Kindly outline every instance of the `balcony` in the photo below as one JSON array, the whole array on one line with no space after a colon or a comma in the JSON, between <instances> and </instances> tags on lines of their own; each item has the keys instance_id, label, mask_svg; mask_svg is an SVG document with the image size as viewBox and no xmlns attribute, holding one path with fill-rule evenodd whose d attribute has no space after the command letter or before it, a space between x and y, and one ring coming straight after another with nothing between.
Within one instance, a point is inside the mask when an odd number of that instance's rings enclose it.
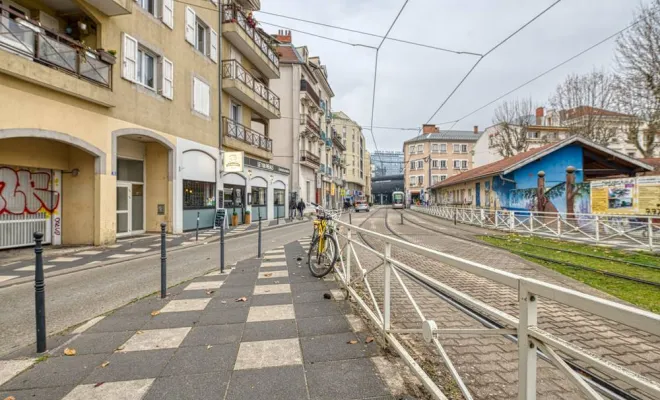
<instances>
[{"instance_id":1,"label":"balcony","mask_svg":"<svg viewBox=\"0 0 660 400\"><path fill-rule=\"evenodd\" d=\"M90 4L106 15L109 16L115 16L122 15L131 14L132 10L132 6L133 0L85 0Z\"/></svg>"},{"instance_id":2,"label":"balcony","mask_svg":"<svg viewBox=\"0 0 660 400\"><path fill-rule=\"evenodd\" d=\"M306 150L302 150L300 154L300 162L309 167L315 169L320 167L320 160L319 156L316 155L311 152Z\"/></svg>"},{"instance_id":3,"label":"balcony","mask_svg":"<svg viewBox=\"0 0 660 400\"><path fill-rule=\"evenodd\" d=\"M346 147L343 142L342 139L333 127L332 132L332 140L335 146L342 151L346 151Z\"/></svg>"},{"instance_id":4,"label":"balcony","mask_svg":"<svg viewBox=\"0 0 660 400\"><path fill-rule=\"evenodd\" d=\"M80 43L42 26L7 8L0 6L0 49L5 50L0 53L0 72L13 76L26 81L109 107L114 106L112 87L112 64L102 60L99 53L84 46Z\"/></svg>"},{"instance_id":5,"label":"balcony","mask_svg":"<svg viewBox=\"0 0 660 400\"><path fill-rule=\"evenodd\" d=\"M306 115L303 115L300 121L302 126L303 125L304 125L303 132L303 134L307 133L317 135L320 139L321 135L321 131L319 126L309 115L305 114Z\"/></svg>"},{"instance_id":6,"label":"balcony","mask_svg":"<svg viewBox=\"0 0 660 400\"><path fill-rule=\"evenodd\" d=\"M317 109L321 107L318 93L315 92L313 86L308 82L304 78L301 81L300 89L302 97L302 100L312 107Z\"/></svg>"},{"instance_id":7,"label":"balcony","mask_svg":"<svg viewBox=\"0 0 660 400\"><path fill-rule=\"evenodd\" d=\"M229 147L234 148L268 159L272 159L272 139L269 138L243 125L223 116L223 130L226 137L224 144Z\"/></svg>"},{"instance_id":8,"label":"balcony","mask_svg":"<svg viewBox=\"0 0 660 400\"><path fill-rule=\"evenodd\" d=\"M234 4L223 5L223 16L222 37L226 37L243 55L251 61L260 72L270 79L276 79L280 77L279 62L279 57L269 43L267 38L263 36L242 11Z\"/></svg>"},{"instance_id":9,"label":"balcony","mask_svg":"<svg viewBox=\"0 0 660 400\"><path fill-rule=\"evenodd\" d=\"M242 102L254 110L259 114L269 119L279 119L281 115L280 112L280 98L264 84L259 81L252 75L236 60L224 60L222 63L222 73L223 79L222 84L223 90Z\"/></svg>"}]
</instances>

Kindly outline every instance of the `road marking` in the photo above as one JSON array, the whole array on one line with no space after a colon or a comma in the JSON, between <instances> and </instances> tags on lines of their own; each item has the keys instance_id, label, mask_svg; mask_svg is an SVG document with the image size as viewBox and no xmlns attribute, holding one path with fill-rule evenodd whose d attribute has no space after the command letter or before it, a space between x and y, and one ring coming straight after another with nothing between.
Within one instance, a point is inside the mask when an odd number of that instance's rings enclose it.
<instances>
[{"instance_id":1,"label":"road marking","mask_svg":"<svg viewBox=\"0 0 660 400\"><path fill-rule=\"evenodd\" d=\"M15 269L14 271L35 271L35 265L29 265L27 266ZM43 266L44 270L47 269L55 267L55 265L45 265Z\"/></svg>"},{"instance_id":2,"label":"road marking","mask_svg":"<svg viewBox=\"0 0 660 400\"><path fill-rule=\"evenodd\" d=\"M18 278L18 276L6 276L0 275L0 282L2 282L10 280L16 278Z\"/></svg>"},{"instance_id":3,"label":"road marking","mask_svg":"<svg viewBox=\"0 0 660 400\"><path fill-rule=\"evenodd\" d=\"M104 316L99 316L88 321L74 330L71 334L79 334L84 332L100 321L106 317Z\"/></svg>"},{"instance_id":4,"label":"road marking","mask_svg":"<svg viewBox=\"0 0 660 400\"><path fill-rule=\"evenodd\" d=\"M1 385L8 381L18 374L31 366L35 361L34 359L28 359L26 360L0 360L0 385Z\"/></svg>"},{"instance_id":5,"label":"road marking","mask_svg":"<svg viewBox=\"0 0 660 400\"><path fill-rule=\"evenodd\" d=\"M49 261L52 262L57 263L62 262L73 262L81 259L83 257L59 257Z\"/></svg>"},{"instance_id":6,"label":"road marking","mask_svg":"<svg viewBox=\"0 0 660 400\"><path fill-rule=\"evenodd\" d=\"M88 251L84 251L77 253L74 254L77 256L84 256L97 255L101 253L102 253L102 251L98 251L90 250Z\"/></svg>"},{"instance_id":7,"label":"road marking","mask_svg":"<svg viewBox=\"0 0 660 400\"><path fill-rule=\"evenodd\" d=\"M126 250L127 252L138 253L142 253L152 250L148 248L131 248Z\"/></svg>"},{"instance_id":8,"label":"road marking","mask_svg":"<svg viewBox=\"0 0 660 400\"><path fill-rule=\"evenodd\" d=\"M118 259L125 258L133 256L132 254L115 254L108 257L110 259Z\"/></svg>"}]
</instances>

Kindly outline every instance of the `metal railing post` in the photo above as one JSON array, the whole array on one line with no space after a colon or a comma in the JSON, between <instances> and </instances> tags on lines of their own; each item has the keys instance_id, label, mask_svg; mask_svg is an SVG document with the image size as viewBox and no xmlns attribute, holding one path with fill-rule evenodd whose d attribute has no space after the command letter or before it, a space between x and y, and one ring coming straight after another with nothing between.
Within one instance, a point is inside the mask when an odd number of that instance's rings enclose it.
<instances>
[{"instance_id":1,"label":"metal railing post","mask_svg":"<svg viewBox=\"0 0 660 400\"><path fill-rule=\"evenodd\" d=\"M261 258L262 252L262 222L260 213L259 212L258 232L258 253L257 258Z\"/></svg>"},{"instance_id":2,"label":"metal railing post","mask_svg":"<svg viewBox=\"0 0 660 400\"><path fill-rule=\"evenodd\" d=\"M221 221L220 238L220 272L224 274L225 260L225 253L224 249L225 241L225 234L224 230L225 220L223 217Z\"/></svg>"},{"instance_id":3,"label":"metal railing post","mask_svg":"<svg viewBox=\"0 0 660 400\"><path fill-rule=\"evenodd\" d=\"M534 226L533 222L534 220L534 215L532 210L530 213L530 232L533 232Z\"/></svg>"},{"instance_id":4,"label":"metal railing post","mask_svg":"<svg viewBox=\"0 0 660 400\"><path fill-rule=\"evenodd\" d=\"M346 285L350 287L351 277L351 260L352 256L351 252L352 234L350 227L347 230L347 234L346 257L346 272L345 270L346 276Z\"/></svg>"},{"instance_id":5,"label":"metal railing post","mask_svg":"<svg viewBox=\"0 0 660 400\"><path fill-rule=\"evenodd\" d=\"M39 232L35 232L33 235L35 242L35 246L34 250L35 254L35 304L36 326L36 331L37 353L42 353L46 351L47 344L46 331L45 298L45 286L42 254L43 250L42 246L43 234Z\"/></svg>"},{"instance_id":6,"label":"metal railing post","mask_svg":"<svg viewBox=\"0 0 660 400\"><path fill-rule=\"evenodd\" d=\"M653 250L653 227L652 218L650 217L648 217L648 228L649 248L651 250Z\"/></svg>"},{"instance_id":7,"label":"metal railing post","mask_svg":"<svg viewBox=\"0 0 660 400\"><path fill-rule=\"evenodd\" d=\"M600 228L599 226L600 220L598 215L596 215L595 218L595 238L596 242L599 242L600 240Z\"/></svg>"},{"instance_id":8,"label":"metal railing post","mask_svg":"<svg viewBox=\"0 0 660 400\"><path fill-rule=\"evenodd\" d=\"M480 223L481 227L483 227L485 223L485 211L484 209L480 209Z\"/></svg>"},{"instance_id":9,"label":"metal railing post","mask_svg":"<svg viewBox=\"0 0 660 400\"><path fill-rule=\"evenodd\" d=\"M497 210L493 211L495 212L495 228L498 229L498 216L499 214Z\"/></svg>"},{"instance_id":10,"label":"metal railing post","mask_svg":"<svg viewBox=\"0 0 660 400\"><path fill-rule=\"evenodd\" d=\"M518 369L519 385L519 400L534 400L536 397L536 368L537 360L535 344L531 341L528 332L528 328L537 325L537 302L534 294L528 292L526 288L519 283L519 314L518 337L518 347L519 365Z\"/></svg>"},{"instance_id":11,"label":"metal railing post","mask_svg":"<svg viewBox=\"0 0 660 400\"><path fill-rule=\"evenodd\" d=\"M167 257L166 254L166 223L163 222L160 224L161 228L161 298L165 298L167 294L167 283L166 274L167 276L166 269L167 269L166 264Z\"/></svg>"},{"instance_id":12,"label":"metal railing post","mask_svg":"<svg viewBox=\"0 0 660 400\"><path fill-rule=\"evenodd\" d=\"M558 234L558 237L561 237L561 216L558 212L557 214L557 218L558 226L557 230Z\"/></svg>"},{"instance_id":13,"label":"metal railing post","mask_svg":"<svg viewBox=\"0 0 660 400\"><path fill-rule=\"evenodd\" d=\"M513 211L509 211L509 229L512 231L516 230L515 229L515 212Z\"/></svg>"},{"instance_id":14,"label":"metal railing post","mask_svg":"<svg viewBox=\"0 0 660 400\"><path fill-rule=\"evenodd\" d=\"M196 227L196 241L198 241L199 233L199 225L200 217L200 213L198 210L197 214Z\"/></svg>"},{"instance_id":15,"label":"metal railing post","mask_svg":"<svg viewBox=\"0 0 660 400\"><path fill-rule=\"evenodd\" d=\"M391 270L392 266L390 261L391 253L391 243L386 243L385 248L385 257L384 290L384 313L383 328L385 332L389 331L391 322L390 320L391 314Z\"/></svg>"}]
</instances>

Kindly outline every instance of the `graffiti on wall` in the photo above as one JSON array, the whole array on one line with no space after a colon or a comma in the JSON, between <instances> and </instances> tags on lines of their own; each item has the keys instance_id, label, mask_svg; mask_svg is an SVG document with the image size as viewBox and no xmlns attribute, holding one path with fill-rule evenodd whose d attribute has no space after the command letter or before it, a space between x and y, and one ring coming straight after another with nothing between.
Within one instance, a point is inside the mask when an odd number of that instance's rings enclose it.
<instances>
[{"instance_id":1,"label":"graffiti on wall","mask_svg":"<svg viewBox=\"0 0 660 400\"><path fill-rule=\"evenodd\" d=\"M60 202L60 192L51 189L51 174L47 172L32 172L24 169L16 170L6 167L0 167L0 215L5 214L21 215L24 214L36 214L40 212L52 213L57 209Z\"/></svg>"}]
</instances>

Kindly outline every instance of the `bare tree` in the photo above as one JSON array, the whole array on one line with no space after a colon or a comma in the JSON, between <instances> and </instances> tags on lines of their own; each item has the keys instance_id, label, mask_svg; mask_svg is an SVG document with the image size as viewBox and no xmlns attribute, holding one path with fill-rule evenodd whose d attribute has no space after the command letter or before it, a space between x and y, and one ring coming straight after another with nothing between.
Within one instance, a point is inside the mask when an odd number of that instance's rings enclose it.
<instances>
[{"instance_id":1,"label":"bare tree","mask_svg":"<svg viewBox=\"0 0 660 400\"><path fill-rule=\"evenodd\" d=\"M619 115L613 111L616 105L614 93L614 80L612 76L602 71L595 70L587 74L583 75L572 74L566 77L563 83L559 84L550 99L551 106L559 111L562 125L569 129L569 134L581 136L602 145L607 145L617 134L617 127L621 125Z\"/></svg>"},{"instance_id":2,"label":"bare tree","mask_svg":"<svg viewBox=\"0 0 660 400\"><path fill-rule=\"evenodd\" d=\"M495 148L502 157L510 157L521 152L527 151L529 147L528 134L528 126L533 123L534 113L533 114L534 107L531 98L525 99L517 99L510 101L503 101L495 110L495 116L493 120L497 130L489 138L489 143L490 147Z\"/></svg>"},{"instance_id":3,"label":"bare tree","mask_svg":"<svg viewBox=\"0 0 660 400\"><path fill-rule=\"evenodd\" d=\"M628 141L634 144L644 157L653 157L656 150L660 150L660 0L654 0L650 5L641 7L636 18L636 24L630 29L621 35L617 41L617 53L616 58L618 66L617 77L617 102L622 112L635 116L629 120L627 128Z\"/></svg>"}]
</instances>

